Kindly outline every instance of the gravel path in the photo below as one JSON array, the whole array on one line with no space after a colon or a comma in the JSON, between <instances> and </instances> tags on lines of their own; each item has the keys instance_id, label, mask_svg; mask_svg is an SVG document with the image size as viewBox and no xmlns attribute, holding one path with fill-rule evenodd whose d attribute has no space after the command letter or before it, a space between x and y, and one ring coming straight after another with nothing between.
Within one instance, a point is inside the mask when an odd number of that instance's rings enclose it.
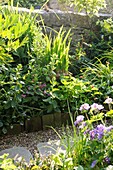
<instances>
[{"instance_id":1,"label":"gravel path","mask_svg":"<svg viewBox=\"0 0 113 170\"><path fill-rule=\"evenodd\" d=\"M18 135L8 135L0 137L0 151L6 149L16 146L26 147L26 149L27 149L34 155L35 152L37 152L37 144L41 142L47 142L49 140L54 140L59 139L58 135L56 133L53 129L48 129L50 130L40 131L36 132L28 133L25 132ZM59 134L66 133L61 129L63 128L56 128L56 130Z\"/></svg>"}]
</instances>

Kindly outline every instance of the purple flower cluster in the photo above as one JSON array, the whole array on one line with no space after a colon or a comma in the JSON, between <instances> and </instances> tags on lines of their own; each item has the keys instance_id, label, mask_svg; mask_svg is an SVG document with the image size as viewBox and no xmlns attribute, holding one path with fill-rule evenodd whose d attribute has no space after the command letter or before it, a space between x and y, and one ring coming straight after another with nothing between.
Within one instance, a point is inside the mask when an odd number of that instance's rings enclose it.
<instances>
[{"instance_id":1,"label":"purple flower cluster","mask_svg":"<svg viewBox=\"0 0 113 170\"><path fill-rule=\"evenodd\" d=\"M94 129L89 132L90 138L92 140L96 138L98 138L98 140L101 140L102 138L105 134L113 129L113 126L105 127L105 126L101 124L99 125Z\"/></svg>"},{"instance_id":2,"label":"purple flower cluster","mask_svg":"<svg viewBox=\"0 0 113 170\"><path fill-rule=\"evenodd\" d=\"M26 98L26 94L22 94L22 96L21 94L22 98Z\"/></svg>"},{"instance_id":3,"label":"purple flower cluster","mask_svg":"<svg viewBox=\"0 0 113 170\"><path fill-rule=\"evenodd\" d=\"M82 121L83 123L84 117L83 115L79 115L78 117L77 115L76 121L74 123L75 126L79 125Z\"/></svg>"},{"instance_id":4,"label":"purple flower cluster","mask_svg":"<svg viewBox=\"0 0 113 170\"><path fill-rule=\"evenodd\" d=\"M97 137L99 141L100 140L101 140L104 135L104 132L106 127L103 125L101 124L99 125L94 129L89 132L90 134L90 139L92 140Z\"/></svg>"}]
</instances>

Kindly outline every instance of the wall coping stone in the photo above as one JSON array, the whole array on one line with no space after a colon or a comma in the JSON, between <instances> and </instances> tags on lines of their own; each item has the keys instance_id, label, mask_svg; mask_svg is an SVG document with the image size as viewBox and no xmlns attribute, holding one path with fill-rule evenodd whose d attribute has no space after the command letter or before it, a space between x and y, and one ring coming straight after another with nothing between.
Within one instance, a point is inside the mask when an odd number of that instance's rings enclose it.
<instances>
[{"instance_id":1,"label":"wall coping stone","mask_svg":"<svg viewBox=\"0 0 113 170\"><path fill-rule=\"evenodd\" d=\"M21 7L14 7L10 6L10 7L6 5L1 7L3 8L7 8L13 10L17 10L19 12L25 12L34 14L38 13L36 14L44 14L51 13L56 15L57 14L72 14L84 16L86 16L88 15L82 12L78 13L80 12L66 11L62 11L57 9L51 10L53 9L49 9L49 11L48 11L41 9L35 9L33 10ZM99 13L99 16L97 17L112 17L112 14L103 13Z\"/></svg>"}]
</instances>

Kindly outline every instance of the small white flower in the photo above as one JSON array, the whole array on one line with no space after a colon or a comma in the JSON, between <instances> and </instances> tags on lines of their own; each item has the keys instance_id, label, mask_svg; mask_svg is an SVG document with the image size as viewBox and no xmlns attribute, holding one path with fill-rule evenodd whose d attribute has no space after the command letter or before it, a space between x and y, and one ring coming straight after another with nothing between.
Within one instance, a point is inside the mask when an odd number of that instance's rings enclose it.
<instances>
[{"instance_id":1,"label":"small white flower","mask_svg":"<svg viewBox=\"0 0 113 170\"><path fill-rule=\"evenodd\" d=\"M108 97L104 102L104 103L109 104L113 102L112 98L110 98Z\"/></svg>"}]
</instances>

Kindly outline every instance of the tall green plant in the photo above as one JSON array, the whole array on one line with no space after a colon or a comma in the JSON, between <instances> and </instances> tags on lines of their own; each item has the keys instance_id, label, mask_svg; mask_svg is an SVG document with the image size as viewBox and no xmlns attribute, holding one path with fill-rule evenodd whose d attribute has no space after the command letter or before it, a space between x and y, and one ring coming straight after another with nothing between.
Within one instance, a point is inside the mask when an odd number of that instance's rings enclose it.
<instances>
[{"instance_id":1,"label":"tall green plant","mask_svg":"<svg viewBox=\"0 0 113 170\"><path fill-rule=\"evenodd\" d=\"M51 63L50 62L53 64L54 62L55 71L58 72L62 73L67 72L68 72L69 62L69 54L70 42L68 38L70 33L70 29L67 33L64 31L63 32L63 27L61 27L60 30L56 36L55 35L53 39L51 36L49 38L46 34L45 39L47 44L45 50L45 59L47 63Z\"/></svg>"}]
</instances>

